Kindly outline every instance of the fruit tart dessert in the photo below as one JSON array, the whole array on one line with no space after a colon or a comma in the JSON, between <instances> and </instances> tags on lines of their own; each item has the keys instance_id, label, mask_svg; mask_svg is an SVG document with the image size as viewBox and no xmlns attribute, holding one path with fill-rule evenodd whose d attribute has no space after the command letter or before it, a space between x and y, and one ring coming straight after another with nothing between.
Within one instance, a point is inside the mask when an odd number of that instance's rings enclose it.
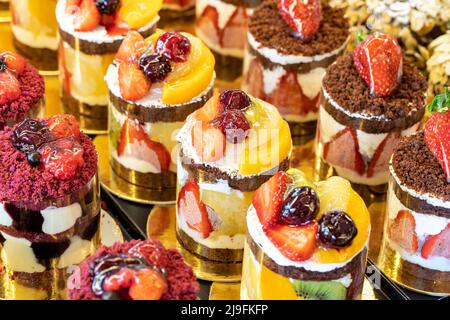
<instances>
[{"instance_id":1,"label":"fruit tart dessert","mask_svg":"<svg viewBox=\"0 0 450 320\"><path fill-rule=\"evenodd\" d=\"M206 105L189 116L178 137L181 144L178 165L177 235L180 242L187 250L209 260L223 262L241 262L246 231L245 214L250 203L253 192L279 170L287 170L292 148L292 143L288 124L282 118L275 107L263 101L250 96L239 90L226 90L222 94L214 96Z\"/></svg>"},{"instance_id":2,"label":"fruit tart dessert","mask_svg":"<svg viewBox=\"0 0 450 320\"><path fill-rule=\"evenodd\" d=\"M388 178L388 165L393 149L402 136L407 136L417 132L421 126L426 104L427 80L412 63L404 59L397 41L388 35L374 32L356 47L353 53L346 54L329 67L323 81L317 136L317 155L319 164L316 168L321 180L335 173L354 183L367 186L374 191L384 192Z\"/></svg>"},{"instance_id":3,"label":"fruit tart dessert","mask_svg":"<svg viewBox=\"0 0 450 320\"><path fill-rule=\"evenodd\" d=\"M231 82L241 77L248 22L254 8L261 3L261 0L197 0L196 7L196 33L208 46L213 52L216 58L216 70L218 79Z\"/></svg>"},{"instance_id":4,"label":"fruit tart dessert","mask_svg":"<svg viewBox=\"0 0 450 320\"><path fill-rule=\"evenodd\" d=\"M12 126L28 117L35 117L42 116L45 110L45 86L43 77L39 73L37 69L21 56L15 53L9 52L0 52L0 131L6 126Z\"/></svg>"},{"instance_id":5,"label":"fruit tart dessert","mask_svg":"<svg viewBox=\"0 0 450 320\"><path fill-rule=\"evenodd\" d=\"M13 36L13 41L16 51L28 59L34 66L43 71L53 71L57 70L58 28L55 15L55 11L57 0L10 0L10 6L12 18L11 28Z\"/></svg>"},{"instance_id":6,"label":"fruit tart dessert","mask_svg":"<svg viewBox=\"0 0 450 320\"><path fill-rule=\"evenodd\" d=\"M74 267L95 250L99 242L98 232L100 216L99 185L97 177L97 154L91 139L80 131L78 123L72 115L58 115L45 119L27 119L11 128L7 126L0 134L0 298L9 299L59 299L64 297L67 277Z\"/></svg>"},{"instance_id":7,"label":"fruit tart dessert","mask_svg":"<svg viewBox=\"0 0 450 320\"><path fill-rule=\"evenodd\" d=\"M122 178L134 184L151 189L170 189L170 200L175 201L177 148L176 133L182 126L187 116L204 105L211 96L215 79L214 68L214 57L208 48L196 37L187 33L167 32L158 29L153 35L145 40L138 32L130 32L120 48L113 63L109 67L106 78L110 97L110 119L109 132L112 169Z\"/></svg>"},{"instance_id":8,"label":"fruit tart dessert","mask_svg":"<svg viewBox=\"0 0 450 320\"><path fill-rule=\"evenodd\" d=\"M447 88L445 95L438 95L435 100L442 102L429 105L432 113L423 131L403 139L397 146L393 154L389 169L390 173L383 244L380 256L380 267L385 274L400 284L415 290L436 295L450 295L450 110L450 92Z\"/></svg>"},{"instance_id":9,"label":"fruit tart dessert","mask_svg":"<svg viewBox=\"0 0 450 320\"><path fill-rule=\"evenodd\" d=\"M103 246L93 255L84 261L78 270L71 275L68 281L68 297L72 300L195 300L199 291L199 285L191 268L185 263L181 254L175 249L166 249L159 241L149 239L144 241L140 240L134 240L122 243L116 243L109 247Z\"/></svg>"},{"instance_id":10,"label":"fruit tart dessert","mask_svg":"<svg viewBox=\"0 0 450 320\"><path fill-rule=\"evenodd\" d=\"M313 134L318 116L318 101L323 78L326 69L345 49L349 36L349 26L342 9L331 8L328 4L319 0L266 0L260 6L256 8L249 22L248 43L244 65L244 73L243 88L256 97L267 101L275 105L286 120L291 124L293 135Z\"/></svg>"},{"instance_id":11,"label":"fruit tart dessert","mask_svg":"<svg viewBox=\"0 0 450 320\"><path fill-rule=\"evenodd\" d=\"M83 130L88 133L103 133L107 132L108 98L108 89L104 80L106 72L127 33L133 29L145 37L150 35L156 30L156 24L159 19L158 12L162 4L162 0L60 0L57 5L56 14L59 26L61 42L59 49L59 64L62 101L66 112L76 115Z\"/></svg>"},{"instance_id":12,"label":"fruit tart dessert","mask_svg":"<svg viewBox=\"0 0 450 320\"><path fill-rule=\"evenodd\" d=\"M286 172L279 172L257 190L253 195L252 202L247 214L247 240L245 248L241 289L241 299L263 300L346 300L361 299L370 231L370 216L363 200L352 188L348 181L340 177L333 177L317 183L310 182L303 173L295 168Z\"/></svg>"}]
</instances>

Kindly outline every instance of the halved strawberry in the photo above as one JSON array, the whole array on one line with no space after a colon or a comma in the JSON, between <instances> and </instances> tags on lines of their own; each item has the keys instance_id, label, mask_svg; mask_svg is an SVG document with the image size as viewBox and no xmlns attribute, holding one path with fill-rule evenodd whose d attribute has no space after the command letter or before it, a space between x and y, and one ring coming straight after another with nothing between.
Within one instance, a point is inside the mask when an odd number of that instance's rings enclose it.
<instances>
[{"instance_id":1,"label":"halved strawberry","mask_svg":"<svg viewBox=\"0 0 450 320\"><path fill-rule=\"evenodd\" d=\"M323 154L325 161L331 164L354 171L361 175L363 175L365 171L365 163L359 151L359 146L356 132L353 128L347 127L336 134L331 141L325 144Z\"/></svg>"},{"instance_id":2,"label":"halved strawberry","mask_svg":"<svg viewBox=\"0 0 450 320\"><path fill-rule=\"evenodd\" d=\"M66 114L61 115L55 115L49 118L47 123L50 130L56 138L60 138L72 136L78 140L80 135L80 127L78 123L76 118L72 115Z\"/></svg>"},{"instance_id":3,"label":"halved strawberry","mask_svg":"<svg viewBox=\"0 0 450 320\"><path fill-rule=\"evenodd\" d=\"M302 40L310 40L319 29L322 17L321 12L321 5L320 0L278 0L278 7L281 15L290 28L294 30Z\"/></svg>"},{"instance_id":4,"label":"halved strawberry","mask_svg":"<svg viewBox=\"0 0 450 320\"><path fill-rule=\"evenodd\" d=\"M178 195L178 199L177 203L178 209L178 214L183 216L185 220L187 225L192 229L198 232L203 238L207 238L213 230L213 228L208 215L207 209L205 205L200 199L200 190L198 185L196 181L188 181L181 189Z\"/></svg>"},{"instance_id":5,"label":"halved strawberry","mask_svg":"<svg viewBox=\"0 0 450 320\"><path fill-rule=\"evenodd\" d=\"M209 124L203 122L197 121L191 130L191 137L193 146L196 150L199 157L202 162L211 162L216 161L220 159L224 156L226 148L226 138L220 129L216 128Z\"/></svg>"},{"instance_id":6,"label":"halved strawberry","mask_svg":"<svg viewBox=\"0 0 450 320\"><path fill-rule=\"evenodd\" d=\"M79 5L80 7L81 0L66 0L66 5L65 12L70 15L75 14L79 9Z\"/></svg>"},{"instance_id":7,"label":"halved strawberry","mask_svg":"<svg viewBox=\"0 0 450 320\"><path fill-rule=\"evenodd\" d=\"M124 288L128 288L132 285L134 276L135 276L136 271L132 269L126 268L124 268L119 271L105 278L102 285L102 289L105 291L119 291L119 290Z\"/></svg>"},{"instance_id":8,"label":"halved strawberry","mask_svg":"<svg viewBox=\"0 0 450 320\"><path fill-rule=\"evenodd\" d=\"M435 256L443 257L450 260L450 222L445 229L438 234L427 237L423 246L421 252L422 257L426 259Z\"/></svg>"},{"instance_id":9,"label":"halved strawberry","mask_svg":"<svg viewBox=\"0 0 450 320\"><path fill-rule=\"evenodd\" d=\"M369 164L367 171L367 176L372 177L375 173L382 172L387 172L389 164L390 159L392 155L394 149L399 140L400 140L401 136L399 132L390 132L385 138L379 145L376 150L373 157Z\"/></svg>"},{"instance_id":10,"label":"halved strawberry","mask_svg":"<svg viewBox=\"0 0 450 320\"><path fill-rule=\"evenodd\" d=\"M264 84L263 69L261 61L259 58L254 58L250 63L247 73L246 77L246 81L248 88L248 93L259 99L266 100L264 89Z\"/></svg>"},{"instance_id":11,"label":"halved strawberry","mask_svg":"<svg viewBox=\"0 0 450 320\"><path fill-rule=\"evenodd\" d=\"M409 210L400 210L397 215L395 219L391 221L388 228L388 232L389 238L407 252L412 253L416 252L418 249L418 241L415 229L416 225L415 218Z\"/></svg>"},{"instance_id":12,"label":"halved strawberry","mask_svg":"<svg viewBox=\"0 0 450 320\"><path fill-rule=\"evenodd\" d=\"M295 261L305 261L312 257L316 248L316 236L318 229L318 225L316 221L315 221L303 226L293 226L277 224L264 230L267 236L283 255L289 259Z\"/></svg>"},{"instance_id":13,"label":"halved strawberry","mask_svg":"<svg viewBox=\"0 0 450 320\"><path fill-rule=\"evenodd\" d=\"M402 59L403 59L402 51L397 41L388 35L376 32L368 37L355 48L353 55L354 63L359 73L370 88L370 94L382 97L390 95L396 87L402 75L403 69Z\"/></svg>"},{"instance_id":14,"label":"halved strawberry","mask_svg":"<svg viewBox=\"0 0 450 320\"><path fill-rule=\"evenodd\" d=\"M268 227L276 223L280 215L281 208L283 203L283 197L286 190L289 179L290 179L288 174L282 171L278 172L256 190L252 198L252 203L258 216L259 220L264 227Z\"/></svg>"},{"instance_id":15,"label":"halved strawberry","mask_svg":"<svg viewBox=\"0 0 450 320\"><path fill-rule=\"evenodd\" d=\"M220 46L220 31L218 23L219 15L216 8L208 4L202 13L198 18L196 23L197 29L201 31L203 35L207 38L212 45Z\"/></svg>"},{"instance_id":16,"label":"halved strawberry","mask_svg":"<svg viewBox=\"0 0 450 320\"><path fill-rule=\"evenodd\" d=\"M115 57L116 61L136 62L139 58L146 50L148 46L141 34L135 31L130 31L125 38L122 43Z\"/></svg>"},{"instance_id":17,"label":"halved strawberry","mask_svg":"<svg viewBox=\"0 0 450 320\"><path fill-rule=\"evenodd\" d=\"M26 60L21 56L16 53L8 52L4 52L0 54L0 55L4 60L9 70L13 71L18 75L22 73L25 68L26 62Z\"/></svg>"},{"instance_id":18,"label":"halved strawberry","mask_svg":"<svg viewBox=\"0 0 450 320\"><path fill-rule=\"evenodd\" d=\"M79 8L76 12L76 16L74 20L74 27L75 31L90 31L96 28L100 24L101 20L101 15L96 7L95 0L81 0Z\"/></svg>"},{"instance_id":19,"label":"halved strawberry","mask_svg":"<svg viewBox=\"0 0 450 320\"><path fill-rule=\"evenodd\" d=\"M138 68L138 66L133 63L127 62L123 62L119 64L119 68L118 72L120 92L124 100L136 101L144 97L150 90L151 84L145 75L143 71Z\"/></svg>"},{"instance_id":20,"label":"halved strawberry","mask_svg":"<svg viewBox=\"0 0 450 320\"><path fill-rule=\"evenodd\" d=\"M220 37L221 46L225 48L244 49L246 41L248 17L245 7L237 7L227 22L225 26L222 30Z\"/></svg>"},{"instance_id":21,"label":"halved strawberry","mask_svg":"<svg viewBox=\"0 0 450 320\"><path fill-rule=\"evenodd\" d=\"M134 300L159 300L163 295L166 291L168 287L166 279L162 275L161 273L153 269L143 269L136 272L134 276L133 281L129 289L129 296Z\"/></svg>"},{"instance_id":22,"label":"halved strawberry","mask_svg":"<svg viewBox=\"0 0 450 320\"><path fill-rule=\"evenodd\" d=\"M217 95L215 95L201 108L196 111L193 115L194 118L200 121L208 123L215 119L216 117L224 111L223 107L220 103Z\"/></svg>"},{"instance_id":23,"label":"halved strawberry","mask_svg":"<svg viewBox=\"0 0 450 320\"><path fill-rule=\"evenodd\" d=\"M9 70L5 70L0 72L0 106L11 102L17 99L21 96L21 92L20 83L17 79Z\"/></svg>"},{"instance_id":24,"label":"halved strawberry","mask_svg":"<svg viewBox=\"0 0 450 320\"><path fill-rule=\"evenodd\" d=\"M426 122L424 131L425 141L428 148L439 162L447 178L447 180L450 184L450 111L445 112L436 112L432 113L428 121Z\"/></svg>"}]
</instances>

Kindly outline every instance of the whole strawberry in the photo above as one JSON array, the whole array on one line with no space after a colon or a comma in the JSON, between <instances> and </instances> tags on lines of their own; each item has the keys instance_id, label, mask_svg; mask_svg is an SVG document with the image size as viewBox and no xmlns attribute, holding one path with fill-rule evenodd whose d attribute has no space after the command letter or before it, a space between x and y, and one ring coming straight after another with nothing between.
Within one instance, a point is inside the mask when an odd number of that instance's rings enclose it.
<instances>
[{"instance_id":1,"label":"whole strawberry","mask_svg":"<svg viewBox=\"0 0 450 320\"><path fill-rule=\"evenodd\" d=\"M320 0L278 0L278 7L282 17L289 26L292 29L296 32L299 38L305 41L310 40L319 29L322 17L321 14L321 5Z\"/></svg>"},{"instance_id":2,"label":"whole strawberry","mask_svg":"<svg viewBox=\"0 0 450 320\"><path fill-rule=\"evenodd\" d=\"M447 87L442 95L437 95L429 106L429 110L432 114L426 124L424 132L426 145L440 163L443 169L449 183L450 183L450 104L450 91Z\"/></svg>"},{"instance_id":3,"label":"whole strawberry","mask_svg":"<svg viewBox=\"0 0 450 320\"><path fill-rule=\"evenodd\" d=\"M366 82L370 89L370 94L375 96L382 97L388 96L393 92L402 76L403 66L403 58L401 49L397 41L387 34L375 33L368 37L355 48L353 55L354 63L360 75Z\"/></svg>"}]
</instances>

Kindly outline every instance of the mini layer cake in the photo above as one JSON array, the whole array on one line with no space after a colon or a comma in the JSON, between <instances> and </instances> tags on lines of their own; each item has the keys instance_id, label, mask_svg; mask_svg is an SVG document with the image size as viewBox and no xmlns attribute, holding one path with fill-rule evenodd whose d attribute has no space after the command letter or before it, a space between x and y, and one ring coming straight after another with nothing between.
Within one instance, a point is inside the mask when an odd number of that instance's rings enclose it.
<instances>
[{"instance_id":1,"label":"mini layer cake","mask_svg":"<svg viewBox=\"0 0 450 320\"><path fill-rule=\"evenodd\" d=\"M43 0L39 1L31 0L11 0L10 5L12 20L11 28L13 35L13 40L16 50L40 70L49 71L57 70L58 28L55 15L55 11L57 0Z\"/></svg>"},{"instance_id":2,"label":"mini layer cake","mask_svg":"<svg viewBox=\"0 0 450 320\"><path fill-rule=\"evenodd\" d=\"M320 114L317 135L317 156L320 162L319 177L323 179L333 174L333 169L339 175L354 183L369 186L373 190L384 190L388 179L388 165L393 149L402 136L407 136L415 133L420 129L425 110L427 83L425 77L408 61L402 61L402 54L397 42L385 34L375 34L370 36L356 48L354 54L347 54L339 59L327 69L327 73L324 79L320 104Z\"/></svg>"},{"instance_id":3,"label":"mini layer cake","mask_svg":"<svg viewBox=\"0 0 450 320\"><path fill-rule=\"evenodd\" d=\"M177 236L182 245L188 250L206 259L221 262L241 262L246 230L245 213L250 203L253 192L279 170L287 170L292 147L289 127L272 105L249 96L240 90L229 90L212 98L206 105L189 116L178 137L181 144L178 165Z\"/></svg>"},{"instance_id":4,"label":"mini layer cake","mask_svg":"<svg viewBox=\"0 0 450 320\"><path fill-rule=\"evenodd\" d=\"M343 178L333 177L315 184L308 180L302 172L296 169L290 169L287 173L279 172L255 192L247 216L248 233L244 256L243 273L241 287L241 299L262 300L290 300L303 299L324 300L352 300L361 298L366 265L366 260L370 230L370 215L361 197L351 188L351 184Z\"/></svg>"},{"instance_id":5,"label":"mini layer cake","mask_svg":"<svg viewBox=\"0 0 450 320\"><path fill-rule=\"evenodd\" d=\"M380 258L382 270L390 277L401 284L413 289L432 294L450 295L450 112L442 113L432 114L425 126L425 131L404 139L398 145L394 152L390 166L390 178L387 202L387 208L384 239ZM450 107L450 91L447 102Z\"/></svg>"},{"instance_id":6,"label":"mini layer cake","mask_svg":"<svg viewBox=\"0 0 450 320\"><path fill-rule=\"evenodd\" d=\"M186 265L181 254L175 249L165 249L160 242L149 239L144 241L133 240L125 243L116 243L110 247L101 247L97 252L82 263L79 269L68 279L68 295L71 300L196 300L199 290L199 285L191 268Z\"/></svg>"},{"instance_id":7,"label":"mini layer cake","mask_svg":"<svg viewBox=\"0 0 450 320\"><path fill-rule=\"evenodd\" d=\"M244 75L243 88L256 97L268 101L277 107L282 115L292 126L294 135L305 133L314 133L315 124L318 116L318 101L323 78L327 67L344 51L349 35L349 26L342 9L332 9L328 4L315 0L304 1L294 0L286 0L277 2L273 0L267 0L256 9L249 23L248 44L244 65ZM309 28L308 25L314 25L315 29ZM307 16L306 12L312 13ZM292 11L287 10L292 7Z\"/></svg>"},{"instance_id":8,"label":"mini layer cake","mask_svg":"<svg viewBox=\"0 0 450 320\"><path fill-rule=\"evenodd\" d=\"M61 40L59 55L59 64L62 101L66 112L76 115L79 119L82 128L86 132L98 133L107 131L108 99L108 89L104 80L106 72L127 33L131 30L136 30L145 37L150 35L156 30L156 24L159 19L158 12L162 4L162 0L60 0L57 5L56 12Z\"/></svg>"},{"instance_id":9,"label":"mini layer cake","mask_svg":"<svg viewBox=\"0 0 450 320\"><path fill-rule=\"evenodd\" d=\"M22 57L17 54L9 52L2 52L0 55L0 131L6 126L12 126L28 117L37 117L43 115L45 107L44 93L45 89L44 81L43 77L39 75L38 70Z\"/></svg>"},{"instance_id":10,"label":"mini layer cake","mask_svg":"<svg viewBox=\"0 0 450 320\"><path fill-rule=\"evenodd\" d=\"M121 177L134 184L151 189L170 189L174 192L171 200L175 201L177 146L175 136L189 114L203 106L212 95L214 80L214 57L206 46L197 38L187 33L165 32L158 29L155 34L145 40L136 32L130 33L123 43L113 64L109 67L106 78L110 96L110 147L112 168Z\"/></svg>"},{"instance_id":11,"label":"mini layer cake","mask_svg":"<svg viewBox=\"0 0 450 320\"><path fill-rule=\"evenodd\" d=\"M9 299L56 299L65 297L65 286L67 275L75 264L79 263L96 249L98 242L98 232L100 215L99 186L97 179L97 154L90 138L80 131L75 118L70 115L58 115L45 119L27 119L12 128L6 127L0 134L0 248L1 252L0 267L0 298Z\"/></svg>"},{"instance_id":12,"label":"mini layer cake","mask_svg":"<svg viewBox=\"0 0 450 320\"><path fill-rule=\"evenodd\" d=\"M219 80L234 81L242 75L242 69L248 21L253 11L253 8L260 4L262 0L197 0L196 7L196 15L197 19L196 26L196 33L208 46L213 52L216 58L216 70Z\"/></svg>"}]
</instances>

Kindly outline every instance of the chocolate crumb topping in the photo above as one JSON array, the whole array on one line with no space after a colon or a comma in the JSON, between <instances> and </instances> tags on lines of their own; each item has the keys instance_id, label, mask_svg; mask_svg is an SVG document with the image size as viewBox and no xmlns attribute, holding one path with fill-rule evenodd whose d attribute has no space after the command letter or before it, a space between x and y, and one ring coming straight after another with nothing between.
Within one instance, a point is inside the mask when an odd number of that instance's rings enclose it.
<instances>
[{"instance_id":1,"label":"chocolate crumb topping","mask_svg":"<svg viewBox=\"0 0 450 320\"><path fill-rule=\"evenodd\" d=\"M249 31L253 36L262 46L276 49L279 53L287 55L312 56L328 53L342 47L349 35L349 24L342 9L331 8L326 2L322 1L322 12L323 18L319 30L310 41L305 42L296 37L292 29L288 26L279 13L277 6L277 2L273 0L265 0L262 4L255 9L249 23Z\"/></svg>"},{"instance_id":2,"label":"chocolate crumb topping","mask_svg":"<svg viewBox=\"0 0 450 320\"><path fill-rule=\"evenodd\" d=\"M420 193L430 193L445 201L450 201L450 185L441 166L438 161L427 147L424 140L424 133L421 132L415 135L405 138L398 144L393 154L392 163L394 171L401 183L414 190Z\"/></svg>"}]
</instances>

